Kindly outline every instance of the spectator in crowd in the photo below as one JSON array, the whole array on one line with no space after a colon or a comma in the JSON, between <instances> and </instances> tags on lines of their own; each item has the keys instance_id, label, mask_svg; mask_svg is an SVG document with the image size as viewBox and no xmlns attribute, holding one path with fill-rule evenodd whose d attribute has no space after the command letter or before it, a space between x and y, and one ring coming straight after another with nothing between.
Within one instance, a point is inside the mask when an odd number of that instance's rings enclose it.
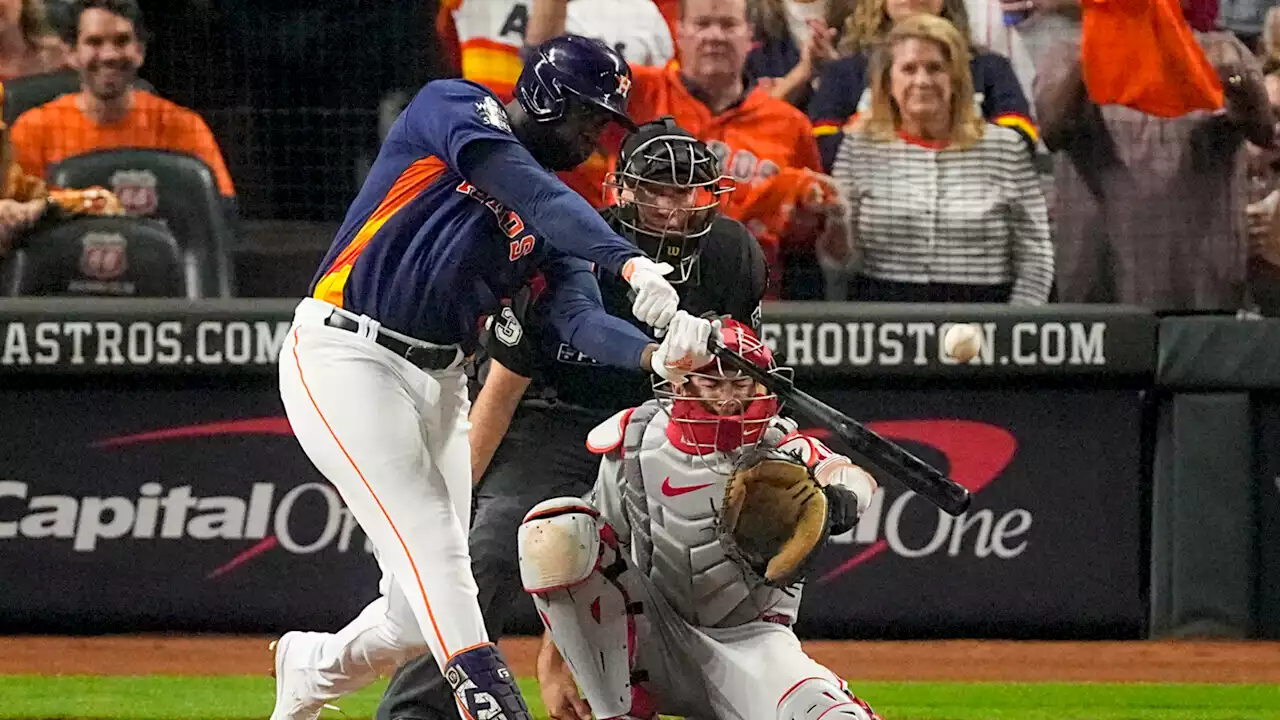
<instances>
[{"instance_id":1,"label":"spectator in crowd","mask_svg":"<svg viewBox=\"0 0 1280 720\"><path fill-rule=\"evenodd\" d=\"M43 0L0 0L0 82L6 82L20 77L54 71L63 68L67 61L66 48L49 25Z\"/></svg>"},{"instance_id":2,"label":"spectator in crowd","mask_svg":"<svg viewBox=\"0 0 1280 720\"><path fill-rule=\"evenodd\" d=\"M675 57L672 35L659 9L652 0L593 0L589 2L548 2L544 0L532 0L532 8L524 47L533 47L558 34L549 30L563 27L563 32L600 39L623 55L630 65L664 65Z\"/></svg>"},{"instance_id":3,"label":"spectator in crowd","mask_svg":"<svg viewBox=\"0 0 1280 720\"><path fill-rule=\"evenodd\" d=\"M862 0L840 44L855 51L853 55L828 64L824 70L817 90L809 108L821 151L824 168L830 169L843 136L843 128L868 108L871 98L868 89L868 66L871 48L888 33L895 24L921 13L941 17L949 21L962 33L974 88L973 102L980 103L982 116L992 122L1018 130L1033 146L1038 140L1038 133L1030 118L1030 107L1008 58L968 45L969 21L963 0Z\"/></svg>"},{"instance_id":4,"label":"spectator in crowd","mask_svg":"<svg viewBox=\"0 0 1280 720\"><path fill-rule=\"evenodd\" d=\"M897 23L873 54L870 67L871 101L843 140L835 161L835 177L849 197L851 242L845 249L821 248L828 260L857 263L853 295L857 300L887 302L994 302L1032 305L1047 302L1053 279L1053 256L1044 199L1024 140L1015 130L984 122L973 102L966 38L953 24L933 14L922 13Z\"/></svg>"},{"instance_id":5,"label":"spectator in crowd","mask_svg":"<svg viewBox=\"0 0 1280 720\"><path fill-rule=\"evenodd\" d=\"M124 147L162 149L193 154L210 166L223 196L234 197L234 188L217 144L209 128L196 113L132 86L145 55L144 36L141 12L135 0L76 0L72 10L76 23L72 62L80 77L80 92L60 97L24 113L13 123L12 138L18 162L26 173L44 178L48 167L68 157L95 150Z\"/></svg>"},{"instance_id":6,"label":"spectator in crowd","mask_svg":"<svg viewBox=\"0 0 1280 720\"><path fill-rule=\"evenodd\" d=\"M677 45L681 61L664 67L634 66L628 112L638 124L669 115L712 149L720 160L723 172L735 180L739 188L721 209L726 215L745 224L761 244L773 274L768 297L777 298L784 284L790 299L803 299L804 288L813 285L816 299L822 286L813 257L813 247L820 234L831 231L842 211L830 177L818 174L819 158L811 127L804 114L750 81L745 72L746 59L754 41L747 13L747 0L683 0L677 32ZM554 35L564 30L559 26L547 29ZM815 274L812 279L801 276L808 270ZM801 273L797 277L783 278L786 273Z\"/></svg>"},{"instance_id":7,"label":"spectator in crowd","mask_svg":"<svg viewBox=\"0 0 1280 720\"><path fill-rule=\"evenodd\" d=\"M973 47L997 54L1008 59L1025 97L1031 96L1034 79L1034 59L1021 33L1013 20L1028 17L1033 10L1033 3L1023 0L964 0L970 27L969 41ZM1014 5L1017 9L1006 11L1004 5Z\"/></svg>"},{"instance_id":8,"label":"spectator in crowd","mask_svg":"<svg viewBox=\"0 0 1280 720\"><path fill-rule=\"evenodd\" d=\"M671 32L659 7L651 0L600 0L544 3L539 0L441 0L435 27L441 48L461 77L480 83L496 93L505 102L510 101L513 86L523 66L521 52L565 31L599 39L618 50L630 64L664 64L674 56Z\"/></svg>"},{"instance_id":9,"label":"spectator in crowd","mask_svg":"<svg viewBox=\"0 0 1280 720\"><path fill-rule=\"evenodd\" d=\"M1280 316L1280 147L1264 148L1251 143L1248 147L1250 191L1247 215L1249 238L1249 283L1251 299L1258 310L1269 316ZM1280 141L1280 60L1271 60L1265 67L1265 84L1275 126L1276 137Z\"/></svg>"},{"instance_id":10,"label":"spectator in crowd","mask_svg":"<svg viewBox=\"0 0 1280 720\"><path fill-rule=\"evenodd\" d=\"M805 110L816 86L820 71L826 62L840 57L836 50L841 31L853 16L856 0L758 0L749 6L749 19L755 33L756 45L747 57L746 74L772 91L773 95Z\"/></svg>"},{"instance_id":11,"label":"spectator in crowd","mask_svg":"<svg viewBox=\"0 0 1280 720\"><path fill-rule=\"evenodd\" d=\"M1247 192L1243 148L1246 138L1270 146L1272 137L1260 67L1242 43L1228 32L1195 33L1187 48L1170 44L1116 51L1161 54L1159 61L1145 64L1157 69L1195 60L1200 52L1209 60L1208 80L1221 87L1226 106L1219 111L1199 110L1163 117L1119 104L1095 104L1082 67L1082 39L1068 39L1055 46L1037 77L1036 105L1046 144L1054 153L1055 237L1059 299L1064 302L1126 303L1155 309L1238 309L1244 306L1247 248L1244 214ZM1151 86L1151 103L1178 96L1187 81L1183 77L1128 74Z\"/></svg>"},{"instance_id":12,"label":"spectator in crowd","mask_svg":"<svg viewBox=\"0 0 1280 720\"><path fill-rule=\"evenodd\" d=\"M1061 40L1078 35L1081 27L1081 0L995 0L999 13L986 24L999 20L1005 23L1015 44L1020 41L1027 51L1034 66L1038 67L1043 60L1048 49ZM1002 51L1003 46L999 44L999 30L993 30L993 39L989 46L996 51ZM977 43L984 44L985 34L975 28L972 36ZM967 0L975 4L983 0ZM1015 70L1021 70L1015 61Z\"/></svg>"},{"instance_id":13,"label":"spectator in crowd","mask_svg":"<svg viewBox=\"0 0 1280 720\"><path fill-rule=\"evenodd\" d=\"M14 159L14 152L9 136L9 129L0 122L0 260L4 259L19 239L41 221L62 212L77 214L116 215L124 212L114 194L101 188L91 188L83 190L65 190L51 192L41 178L26 174ZM4 102L4 88L0 83L0 109Z\"/></svg>"}]
</instances>

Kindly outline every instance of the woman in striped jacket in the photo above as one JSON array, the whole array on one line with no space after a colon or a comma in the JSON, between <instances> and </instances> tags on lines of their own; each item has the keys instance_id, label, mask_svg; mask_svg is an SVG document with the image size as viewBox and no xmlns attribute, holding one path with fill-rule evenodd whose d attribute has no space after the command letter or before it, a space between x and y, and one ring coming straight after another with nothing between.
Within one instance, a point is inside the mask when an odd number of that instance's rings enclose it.
<instances>
[{"instance_id":1,"label":"woman in striped jacket","mask_svg":"<svg viewBox=\"0 0 1280 720\"><path fill-rule=\"evenodd\" d=\"M985 122L975 109L967 46L961 33L946 19L921 13L897 24L874 51L870 68L872 104L847 133L836 155L833 173L850 207L849 247L819 247L820 260L829 271L854 272L854 299L889 302L967 302L1043 304L1048 298L1055 270L1045 202L1025 141L1015 130Z\"/></svg>"}]
</instances>

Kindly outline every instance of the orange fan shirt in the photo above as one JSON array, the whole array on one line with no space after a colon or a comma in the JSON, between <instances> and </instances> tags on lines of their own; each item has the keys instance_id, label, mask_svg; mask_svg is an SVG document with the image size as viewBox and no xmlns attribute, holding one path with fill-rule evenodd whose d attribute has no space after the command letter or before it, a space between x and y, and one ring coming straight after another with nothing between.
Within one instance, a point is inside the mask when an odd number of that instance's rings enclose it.
<instances>
[{"instance_id":1,"label":"orange fan shirt","mask_svg":"<svg viewBox=\"0 0 1280 720\"><path fill-rule=\"evenodd\" d=\"M1157 117L1178 117L1197 110L1215 111L1224 106L1224 93L1216 72L1196 40L1179 4L1174 0L1083 0L1082 5L1082 74L1090 99L1097 105L1113 104L1126 106Z\"/></svg>"},{"instance_id":2,"label":"orange fan shirt","mask_svg":"<svg viewBox=\"0 0 1280 720\"><path fill-rule=\"evenodd\" d=\"M148 148L187 153L198 157L211 168L223 196L234 196L235 190L216 141L208 127L197 113L136 88L132 93L132 108L122 120L108 125L97 125L78 106L78 94L69 94L25 112L14 121L10 134L17 162L27 174L43 178L49 166L69 157L97 150L120 148Z\"/></svg>"}]
</instances>

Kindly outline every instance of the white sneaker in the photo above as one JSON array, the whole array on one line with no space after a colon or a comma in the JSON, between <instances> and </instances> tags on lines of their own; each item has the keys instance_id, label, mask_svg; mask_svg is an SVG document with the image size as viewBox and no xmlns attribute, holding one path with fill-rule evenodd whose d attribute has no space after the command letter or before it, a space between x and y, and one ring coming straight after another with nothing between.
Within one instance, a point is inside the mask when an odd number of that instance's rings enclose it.
<instances>
[{"instance_id":1,"label":"white sneaker","mask_svg":"<svg viewBox=\"0 0 1280 720\"><path fill-rule=\"evenodd\" d=\"M307 662L311 656L309 651L312 633L294 631L286 633L277 640L270 643L269 647L274 653L274 676L276 680L276 701L270 720L317 720L322 709L327 707L325 700L313 697L306 667L298 664Z\"/></svg>"}]
</instances>

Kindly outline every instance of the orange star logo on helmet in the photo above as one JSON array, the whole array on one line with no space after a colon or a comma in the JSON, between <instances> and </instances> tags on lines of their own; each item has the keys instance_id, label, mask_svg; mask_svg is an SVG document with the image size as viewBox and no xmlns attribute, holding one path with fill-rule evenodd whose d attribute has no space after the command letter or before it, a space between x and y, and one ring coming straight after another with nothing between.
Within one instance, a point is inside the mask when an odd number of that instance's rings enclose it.
<instances>
[{"instance_id":1,"label":"orange star logo on helmet","mask_svg":"<svg viewBox=\"0 0 1280 720\"><path fill-rule=\"evenodd\" d=\"M627 97L631 88L632 82L630 77L623 75L618 75L618 92L625 98Z\"/></svg>"}]
</instances>

